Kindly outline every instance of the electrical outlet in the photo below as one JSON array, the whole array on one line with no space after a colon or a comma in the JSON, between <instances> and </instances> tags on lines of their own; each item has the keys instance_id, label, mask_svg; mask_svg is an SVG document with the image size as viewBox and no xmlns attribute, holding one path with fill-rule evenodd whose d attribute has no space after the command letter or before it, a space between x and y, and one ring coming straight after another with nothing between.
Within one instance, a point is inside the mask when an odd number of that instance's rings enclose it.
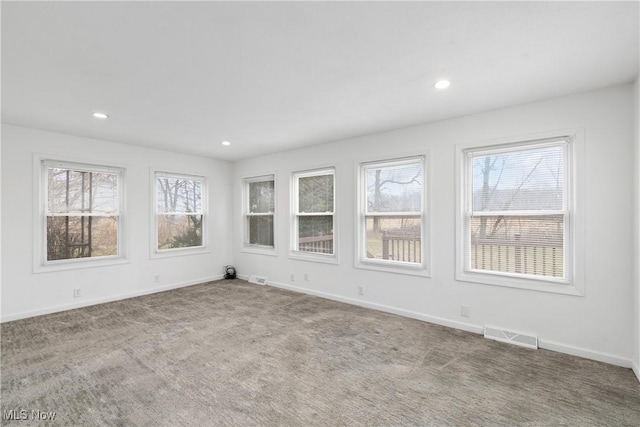
<instances>
[{"instance_id":1,"label":"electrical outlet","mask_svg":"<svg viewBox=\"0 0 640 427\"><path fill-rule=\"evenodd\" d=\"M309 281L309 278L308 273L304 273L304 279L305 281Z\"/></svg>"},{"instance_id":2,"label":"electrical outlet","mask_svg":"<svg viewBox=\"0 0 640 427\"><path fill-rule=\"evenodd\" d=\"M292 273L290 276L290 280L291 282L295 282L295 274Z\"/></svg>"},{"instance_id":3,"label":"electrical outlet","mask_svg":"<svg viewBox=\"0 0 640 427\"><path fill-rule=\"evenodd\" d=\"M160 276L158 275L154 275L154 283L159 283L160 281Z\"/></svg>"},{"instance_id":4,"label":"electrical outlet","mask_svg":"<svg viewBox=\"0 0 640 427\"><path fill-rule=\"evenodd\" d=\"M82 297L81 296L81 289L74 289L73 292L73 297L76 298Z\"/></svg>"},{"instance_id":5,"label":"electrical outlet","mask_svg":"<svg viewBox=\"0 0 640 427\"><path fill-rule=\"evenodd\" d=\"M470 307L467 305L461 305L461 316L464 317L470 317Z\"/></svg>"},{"instance_id":6,"label":"electrical outlet","mask_svg":"<svg viewBox=\"0 0 640 427\"><path fill-rule=\"evenodd\" d=\"M364 286L360 285L358 287L358 295L363 296L364 294Z\"/></svg>"}]
</instances>

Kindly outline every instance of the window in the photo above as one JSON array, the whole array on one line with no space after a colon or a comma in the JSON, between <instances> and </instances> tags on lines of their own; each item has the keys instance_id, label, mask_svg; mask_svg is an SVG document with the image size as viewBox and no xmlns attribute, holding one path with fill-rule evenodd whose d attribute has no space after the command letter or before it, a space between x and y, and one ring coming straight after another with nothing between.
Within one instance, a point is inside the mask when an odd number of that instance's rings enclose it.
<instances>
[{"instance_id":1,"label":"window","mask_svg":"<svg viewBox=\"0 0 640 427\"><path fill-rule=\"evenodd\" d=\"M42 181L43 231L44 243L39 265L56 265L87 260L120 258L122 254L121 244L122 240L122 189L123 169L46 160L41 160Z\"/></svg>"},{"instance_id":2,"label":"window","mask_svg":"<svg viewBox=\"0 0 640 427\"><path fill-rule=\"evenodd\" d=\"M484 282L509 286L520 280L553 282L556 286L569 284L572 277L572 257L571 224L572 218L570 158L571 152L571 138L563 137L513 144L471 148L462 151L464 175L462 233L464 240L462 267L463 273L508 278L509 282Z\"/></svg>"},{"instance_id":3,"label":"window","mask_svg":"<svg viewBox=\"0 0 640 427\"><path fill-rule=\"evenodd\" d=\"M360 164L359 248L358 266L367 268L373 266L391 271L416 272L423 274L426 272L426 252L425 189L424 156L402 159Z\"/></svg>"},{"instance_id":4,"label":"window","mask_svg":"<svg viewBox=\"0 0 640 427\"><path fill-rule=\"evenodd\" d=\"M275 249L274 236L275 194L275 177L273 175L244 179L245 219L245 239L244 244L245 248L262 249Z\"/></svg>"},{"instance_id":5,"label":"window","mask_svg":"<svg viewBox=\"0 0 640 427\"><path fill-rule=\"evenodd\" d=\"M316 255L327 258L335 256L334 235L334 209L335 205L334 190L334 169L326 169L314 171L293 173L293 206L292 231L293 241L292 248L295 255L303 256Z\"/></svg>"},{"instance_id":6,"label":"window","mask_svg":"<svg viewBox=\"0 0 640 427\"><path fill-rule=\"evenodd\" d=\"M205 244L204 238L205 194L205 177L182 175L163 172L155 172L155 248L157 254L177 252L190 248L204 248Z\"/></svg>"}]
</instances>

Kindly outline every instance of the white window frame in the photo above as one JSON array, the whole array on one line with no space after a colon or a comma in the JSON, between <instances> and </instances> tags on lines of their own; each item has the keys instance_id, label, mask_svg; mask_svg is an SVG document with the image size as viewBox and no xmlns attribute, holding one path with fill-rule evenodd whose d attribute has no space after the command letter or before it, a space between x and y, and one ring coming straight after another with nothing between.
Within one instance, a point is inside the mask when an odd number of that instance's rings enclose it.
<instances>
[{"instance_id":1,"label":"white window frame","mask_svg":"<svg viewBox=\"0 0 640 427\"><path fill-rule=\"evenodd\" d=\"M411 154L400 157L389 157L358 162L356 172L357 203L356 222L356 250L355 267L357 268L373 270L410 275L431 277L430 228L430 216L428 212L430 204L429 198L430 172L428 165L428 156L425 152L418 154ZM366 258L366 218L374 214L367 212L367 187L366 173L370 167L400 166L417 162L421 164L423 171L422 200L421 210L413 216L421 219L421 264L398 261ZM375 213L376 216L412 216L406 212L395 213L391 212Z\"/></svg>"},{"instance_id":2,"label":"white window frame","mask_svg":"<svg viewBox=\"0 0 640 427\"><path fill-rule=\"evenodd\" d=\"M261 254L266 255L277 256L277 193L277 178L276 173L268 173L258 176L248 177L242 178L243 206L243 233L242 252ZM273 197L274 207L273 212L263 213L251 213L249 203L250 194L249 187L251 183L260 182L273 181L274 185L274 190ZM252 216L272 216L273 220L273 246L264 245L250 244L250 240L248 218Z\"/></svg>"},{"instance_id":3,"label":"white window frame","mask_svg":"<svg viewBox=\"0 0 640 427\"><path fill-rule=\"evenodd\" d=\"M34 222L33 245L34 250L33 273L41 273L86 268L90 268L127 263L125 238L126 234L125 195L125 180L126 168L119 166L105 166L93 161L42 154L34 154L33 158L34 186ZM47 261L47 227L48 207L48 169L53 167L91 172L100 172L113 174L117 176L118 195L118 211L116 215L118 219L117 246L117 255L65 259Z\"/></svg>"},{"instance_id":4,"label":"white window frame","mask_svg":"<svg viewBox=\"0 0 640 427\"><path fill-rule=\"evenodd\" d=\"M209 219L208 214L208 187L207 178L202 175L196 175L173 172L157 168L159 169L151 169L150 179L151 195L151 227L150 234L151 238L150 245L150 259L210 253L207 236ZM202 245L190 247L161 249L158 248L158 216L160 215L157 211L157 178L164 177L181 179L199 181L201 184L201 211L196 213L202 215ZM189 214L179 212L170 214L189 215Z\"/></svg>"},{"instance_id":5,"label":"white window frame","mask_svg":"<svg viewBox=\"0 0 640 427\"><path fill-rule=\"evenodd\" d=\"M290 258L336 264L338 263L338 242L336 206L336 176L335 167L324 168L295 172L291 174L291 224ZM334 184L333 189L333 212L309 213L299 213L299 179L303 178L319 176L325 176L332 175ZM333 232L333 254L328 254L316 252L299 251L299 218L304 216L332 216Z\"/></svg>"},{"instance_id":6,"label":"white window frame","mask_svg":"<svg viewBox=\"0 0 640 427\"><path fill-rule=\"evenodd\" d=\"M582 215L578 214L583 199L582 168L584 153L583 130L572 129L563 131L544 133L477 143L460 144L456 146L457 185L456 252L456 280L475 283L578 296L584 295L584 226ZM564 146L564 183L565 199L563 209L555 211L510 211L509 215L544 214L562 214L564 218L563 246L565 251L564 258L564 278L473 269L470 265L470 238L468 223L471 213L473 192L472 185L472 168L471 159L473 155L478 155L555 146ZM485 214L496 214L496 212L488 212Z\"/></svg>"}]
</instances>

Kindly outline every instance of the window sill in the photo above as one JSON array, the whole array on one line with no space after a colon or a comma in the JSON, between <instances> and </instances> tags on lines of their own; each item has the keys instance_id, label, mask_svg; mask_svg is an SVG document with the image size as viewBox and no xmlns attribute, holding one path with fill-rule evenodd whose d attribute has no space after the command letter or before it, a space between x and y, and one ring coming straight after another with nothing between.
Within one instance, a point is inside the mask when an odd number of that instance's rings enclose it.
<instances>
[{"instance_id":1,"label":"window sill","mask_svg":"<svg viewBox=\"0 0 640 427\"><path fill-rule=\"evenodd\" d=\"M431 277L430 272L422 265L408 265L392 262L370 261L358 260L355 265L356 268L379 271L392 273L425 277Z\"/></svg>"},{"instance_id":2,"label":"window sill","mask_svg":"<svg viewBox=\"0 0 640 427\"><path fill-rule=\"evenodd\" d=\"M246 253L258 254L263 255L274 256L278 256L277 251L275 247L259 246L247 245L243 245L241 252Z\"/></svg>"},{"instance_id":3,"label":"window sill","mask_svg":"<svg viewBox=\"0 0 640 427\"><path fill-rule=\"evenodd\" d=\"M315 262L338 265L339 263L337 255L331 255L309 252L296 251L292 251L289 255L290 260L291 259L304 261Z\"/></svg>"},{"instance_id":4,"label":"window sill","mask_svg":"<svg viewBox=\"0 0 640 427\"><path fill-rule=\"evenodd\" d=\"M514 276L493 274L491 273L467 271L462 272L458 271L456 274L456 280L466 282L519 289L560 294L578 296L584 296L584 292L573 284L569 282L564 282L541 279L531 279Z\"/></svg>"},{"instance_id":5,"label":"window sill","mask_svg":"<svg viewBox=\"0 0 640 427\"><path fill-rule=\"evenodd\" d=\"M108 257L110 258L93 259L89 258L68 260L62 260L55 262L50 262L43 264L38 263L34 265L33 272L35 274L82 269L87 268L93 268L106 267L116 265L126 264L130 262L127 258L119 257Z\"/></svg>"},{"instance_id":6,"label":"window sill","mask_svg":"<svg viewBox=\"0 0 640 427\"><path fill-rule=\"evenodd\" d=\"M192 248L180 248L170 249L155 251L150 254L150 259L161 259L173 257L185 256L203 254L210 254L211 252L209 248L205 247L196 247Z\"/></svg>"}]
</instances>

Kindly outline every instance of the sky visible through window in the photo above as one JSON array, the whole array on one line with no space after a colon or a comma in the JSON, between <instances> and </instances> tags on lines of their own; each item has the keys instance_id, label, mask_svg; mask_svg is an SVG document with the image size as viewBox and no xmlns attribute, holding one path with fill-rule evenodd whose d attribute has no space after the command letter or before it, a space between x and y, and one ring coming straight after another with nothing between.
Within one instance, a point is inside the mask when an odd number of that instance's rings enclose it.
<instances>
[{"instance_id":1,"label":"sky visible through window","mask_svg":"<svg viewBox=\"0 0 640 427\"><path fill-rule=\"evenodd\" d=\"M564 173L564 146L549 146L551 147L536 148L485 155L473 155L473 190L474 194L473 211L494 210L537 210L562 209L563 205Z\"/></svg>"}]
</instances>

